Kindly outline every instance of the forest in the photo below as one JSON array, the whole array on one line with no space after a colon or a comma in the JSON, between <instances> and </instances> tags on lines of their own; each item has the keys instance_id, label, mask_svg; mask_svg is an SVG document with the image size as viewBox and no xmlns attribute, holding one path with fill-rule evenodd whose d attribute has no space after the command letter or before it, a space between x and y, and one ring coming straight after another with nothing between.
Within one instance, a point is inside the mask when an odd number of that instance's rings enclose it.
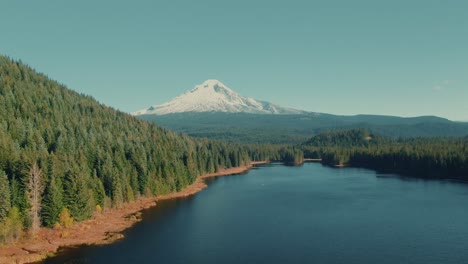
<instances>
[{"instance_id":1,"label":"forest","mask_svg":"<svg viewBox=\"0 0 468 264\"><path fill-rule=\"evenodd\" d=\"M236 131L211 138L193 138L187 135L171 131L101 104L91 97L77 93L20 62L0 55L0 243L16 241L27 231L34 233L38 228L68 226L71 222L89 219L96 212L120 206L144 196L150 197L180 190L194 182L198 176L225 168L247 165L254 161L278 161L293 165L301 164L305 158L321 158L323 164L364 167L386 172L395 172L429 178L454 178L468 180L468 137L449 138L400 138L381 136L369 129L359 129L323 131L301 144L296 143L307 133L312 135L319 131L310 128L279 140L274 132L274 126L262 129L258 127L255 133L248 132L251 138L245 142L240 141ZM224 141L231 135L233 140ZM252 116L251 123L258 117ZM287 116L282 119L287 124ZM286 130L280 133L289 134Z\"/></svg>"},{"instance_id":2,"label":"forest","mask_svg":"<svg viewBox=\"0 0 468 264\"><path fill-rule=\"evenodd\" d=\"M434 116L408 117L402 117L375 115L342 116L323 113L309 113L289 115L277 114L272 115L243 113L199 112L190 112L186 113L177 113L162 115L144 115L139 117L157 124L170 130L185 133L192 137L216 139L229 142L249 144L300 144L308 140L311 136L334 130L346 130L364 128L386 137L395 138L405 138L424 137L428 138L439 137L456 137L465 136L468 132L468 122L456 122Z\"/></svg>"},{"instance_id":3,"label":"forest","mask_svg":"<svg viewBox=\"0 0 468 264\"><path fill-rule=\"evenodd\" d=\"M251 145L231 144L205 139L196 139L164 129L101 104L89 96L79 94L35 71L22 63L0 55L0 243L18 240L25 229L34 232L41 226L52 227L90 218L94 212L116 207L144 196L154 196L180 190L195 181L198 176L225 168L247 165L253 160L276 160L288 163L301 163L303 158L302 149L285 146Z\"/></svg>"},{"instance_id":4,"label":"forest","mask_svg":"<svg viewBox=\"0 0 468 264\"><path fill-rule=\"evenodd\" d=\"M323 164L334 166L348 166L369 168L382 172L397 173L425 178L444 178L468 180L468 136L457 138L416 138L392 139L374 134L365 129L356 129L352 130L327 132L313 137L302 145L303 152L306 158L321 158Z\"/></svg>"}]
</instances>

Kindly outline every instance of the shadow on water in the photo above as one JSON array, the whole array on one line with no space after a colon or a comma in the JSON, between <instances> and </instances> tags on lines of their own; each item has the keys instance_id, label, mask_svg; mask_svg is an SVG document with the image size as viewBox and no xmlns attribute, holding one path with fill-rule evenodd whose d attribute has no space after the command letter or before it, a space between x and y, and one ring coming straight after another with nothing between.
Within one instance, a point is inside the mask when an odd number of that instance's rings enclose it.
<instances>
[{"instance_id":1,"label":"shadow on water","mask_svg":"<svg viewBox=\"0 0 468 264\"><path fill-rule=\"evenodd\" d=\"M124 238L113 243L112 246L118 246L119 244L126 243L126 240L129 233L132 233L137 236L142 233L144 233L145 226L158 222L161 218L166 216L175 210L182 203L190 201L194 196L190 196L188 197L183 197L167 200L159 201L155 207L148 208L141 211L141 221L137 223L132 227L123 231ZM92 259L87 257L87 254L93 254L93 252L97 252L111 246L109 245L78 245L80 246L65 247L61 247L55 255L55 256L38 263L69 263L67 264L95 263Z\"/></svg>"}]
</instances>

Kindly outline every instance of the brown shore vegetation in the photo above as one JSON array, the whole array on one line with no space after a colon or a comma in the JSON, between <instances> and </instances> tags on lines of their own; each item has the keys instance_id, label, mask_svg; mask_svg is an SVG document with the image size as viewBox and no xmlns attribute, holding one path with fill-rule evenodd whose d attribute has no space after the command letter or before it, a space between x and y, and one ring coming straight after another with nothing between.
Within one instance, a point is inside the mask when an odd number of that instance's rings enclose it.
<instances>
[{"instance_id":1,"label":"brown shore vegetation","mask_svg":"<svg viewBox=\"0 0 468 264\"><path fill-rule=\"evenodd\" d=\"M190 196L202 190L207 187L204 179L214 177L245 173L254 165L269 163L266 161L257 161L248 166L243 166L226 169L222 169L216 173L202 175L192 184L180 191L154 197L143 197L133 202L124 204L118 208L114 208L103 211L97 210L91 219L73 224L70 228L64 228L58 225L54 228L41 228L33 234L29 234L23 239L15 243L4 245L0 245L0 263L27 263L40 261L56 253L60 247L65 247L76 246L86 244L108 244L124 237L121 232L130 227L140 220L140 211L144 209L156 206L158 201L163 200Z\"/></svg>"},{"instance_id":2,"label":"brown shore vegetation","mask_svg":"<svg viewBox=\"0 0 468 264\"><path fill-rule=\"evenodd\" d=\"M323 160L320 158L304 158L304 162L320 162Z\"/></svg>"}]
</instances>

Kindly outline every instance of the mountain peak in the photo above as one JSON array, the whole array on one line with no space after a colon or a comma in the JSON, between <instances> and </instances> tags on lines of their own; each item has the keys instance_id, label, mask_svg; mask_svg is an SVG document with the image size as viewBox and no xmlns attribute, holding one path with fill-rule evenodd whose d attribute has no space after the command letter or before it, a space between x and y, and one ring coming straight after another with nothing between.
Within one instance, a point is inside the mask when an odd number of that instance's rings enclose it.
<instances>
[{"instance_id":1,"label":"mountain peak","mask_svg":"<svg viewBox=\"0 0 468 264\"><path fill-rule=\"evenodd\" d=\"M202 90L207 89L214 92L219 92L223 91L234 92L230 89L224 84L221 81L213 79L209 79L200 84L195 86L190 92L193 92Z\"/></svg>"},{"instance_id":2,"label":"mountain peak","mask_svg":"<svg viewBox=\"0 0 468 264\"><path fill-rule=\"evenodd\" d=\"M282 107L268 102L260 101L250 98L242 96L232 90L220 81L215 79L209 79L196 86L192 89L166 103L149 107L149 108L132 113L134 115L161 115L173 113L188 112L226 112L237 113L241 112L248 113L275 114L293 114L302 113L302 111Z\"/></svg>"},{"instance_id":3,"label":"mountain peak","mask_svg":"<svg viewBox=\"0 0 468 264\"><path fill-rule=\"evenodd\" d=\"M221 86L225 86L221 81L214 79L207 79L209 80L205 80L201 85L201 86L206 87L214 86L216 85Z\"/></svg>"}]
</instances>

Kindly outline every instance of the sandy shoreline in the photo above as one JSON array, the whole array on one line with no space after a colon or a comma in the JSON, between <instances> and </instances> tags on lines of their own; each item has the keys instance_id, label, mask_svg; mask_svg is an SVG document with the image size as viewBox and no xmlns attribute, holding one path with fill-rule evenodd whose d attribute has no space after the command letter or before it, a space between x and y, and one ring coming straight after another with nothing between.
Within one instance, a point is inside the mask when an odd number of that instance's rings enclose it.
<instances>
[{"instance_id":1,"label":"sandy shoreline","mask_svg":"<svg viewBox=\"0 0 468 264\"><path fill-rule=\"evenodd\" d=\"M320 158L304 158L304 162L320 162L323 160Z\"/></svg>"},{"instance_id":2,"label":"sandy shoreline","mask_svg":"<svg viewBox=\"0 0 468 264\"><path fill-rule=\"evenodd\" d=\"M139 219L141 210L151 207L156 206L157 201L190 196L202 190L207 187L204 179L212 177L216 177L244 173L255 165L269 163L265 161L257 161L245 166L223 169L216 173L202 175L191 185L178 192L168 194L149 198L142 198L136 201L124 204L121 208L117 208L109 209L102 213L96 213L92 219L77 223L72 228L59 230L48 228L41 228L38 232L35 238L24 239L14 244L0 246L0 263L26 263L39 261L57 252L60 247L66 247L87 244L108 244L124 237L121 232L135 224Z\"/></svg>"}]
</instances>

